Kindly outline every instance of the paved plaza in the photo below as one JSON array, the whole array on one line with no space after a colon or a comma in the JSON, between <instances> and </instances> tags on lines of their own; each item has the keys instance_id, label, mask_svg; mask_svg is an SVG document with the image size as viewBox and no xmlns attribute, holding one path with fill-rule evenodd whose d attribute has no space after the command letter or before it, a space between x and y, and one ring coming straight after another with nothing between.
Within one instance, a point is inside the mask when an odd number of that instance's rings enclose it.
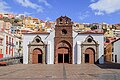
<instances>
[{"instance_id":1,"label":"paved plaza","mask_svg":"<svg viewBox=\"0 0 120 80\"><path fill-rule=\"evenodd\" d=\"M113 68L114 67L109 67L112 65L103 65L87 64L82 64L78 65L74 64L54 64L50 65L42 64L26 64L28 65L22 64L16 64L14 65L4 66L0 66L0 80L120 80L120 65L117 65L117 66Z\"/></svg>"}]
</instances>

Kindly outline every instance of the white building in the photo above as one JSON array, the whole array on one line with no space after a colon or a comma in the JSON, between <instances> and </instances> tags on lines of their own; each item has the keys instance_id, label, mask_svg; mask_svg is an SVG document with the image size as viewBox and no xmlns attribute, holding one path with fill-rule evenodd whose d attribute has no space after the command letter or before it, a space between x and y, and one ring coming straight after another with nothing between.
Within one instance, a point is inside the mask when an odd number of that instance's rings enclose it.
<instances>
[{"instance_id":1,"label":"white building","mask_svg":"<svg viewBox=\"0 0 120 80\"><path fill-rule=\"evenodd\" d=\"M90 64L98 63L103 64L104 62L104 56L103 58L104 52L104 36L102 32L88 32L78 33L74 31L73 31L72 27L72 23L70 18L66 17L67 16L63 17L62 16L56 20L56 25L55 30L49 33L47 32L38 32L24 33L23 40L23 63L26 64L38 64L36 63L51 64L64 63L77 64L92 63Z\"/></svg>"},{"instance_id":2,"label":"white building","mask_svg":"<svg viewBox=\"0 0 120 80\"><path fill-rule=\"evenodd\" d=\"M13 57L19 55L18 50L18 49L19 46L15 44L17 43L15 42L19 42L19 39L15 36L14 35L14 34L9 33L11 32L3 31L2 33L4 38L3 45L3 58L9 57Z\"/></svg>"},{"instance_id":3,"label":"white building","mask_svg":"<svg viewBox=\"0 0 120 80\"><path fill-rule=\"evenodd\" d=\"M113 42L112 41L113 48L112 52L113 50L112 55L112 62L116 63L120 63L120 38L118 38L118 39Z\"/></svg>"}]
</instances>

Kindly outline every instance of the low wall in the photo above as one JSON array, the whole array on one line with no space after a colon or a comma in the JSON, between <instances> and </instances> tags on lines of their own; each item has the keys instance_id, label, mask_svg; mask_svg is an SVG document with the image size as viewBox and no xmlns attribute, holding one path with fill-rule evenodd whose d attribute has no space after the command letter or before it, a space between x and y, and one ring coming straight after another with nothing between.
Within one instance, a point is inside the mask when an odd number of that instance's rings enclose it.
<instances>
[{"instance_id":1,"label":"low wall","mask_svg":"<svg viewBox=\"0 0 120 80\"><path fill-rule=\"evenodd\" d=\"M14 57L2 58L1 57L0 62L6 62L7 64L8 65L19 64L23 62L23 56L16 56L18 57Z\"/></svg>"}]
</instances>

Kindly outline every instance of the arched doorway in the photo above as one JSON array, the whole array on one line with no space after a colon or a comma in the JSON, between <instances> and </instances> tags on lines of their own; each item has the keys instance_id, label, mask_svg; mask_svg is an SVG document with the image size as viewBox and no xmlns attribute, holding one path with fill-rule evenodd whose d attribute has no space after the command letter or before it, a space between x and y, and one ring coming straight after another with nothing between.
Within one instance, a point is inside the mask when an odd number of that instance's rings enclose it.
<instances>
[{"instance_id":1,"label":"arched doorway","mask_svg":"<svg viewBox=\"0 0 120 80\"><path fill-rule=\"evenodd\" d=\"M69 43L65 41L62 41L57 45L56 50L56 56L57 56L55 60L57 64L58 63L71 63L72 59L72 54L71 56L72 52L71 47Z\"/></svg>"},{"instance_id":2,"label":"arched doorway","mask_svg":"<svg viewBox=\"0 0 120 80\"><path fill-rule=\"evenodd\" d=\"M33 50L32 63L35 64L42 63L42 50L38 48L36 48Z\"/></svg>"},{"instance_id":3,"label":"arched doorway","mask_svg":"<svg viewBox=\"0 0 120 80\"><path fill-rule=\"evenodd\" d=\"M93 48L87 48L85 51L85 63L87 63L94 64L95 62L95 52Z\"/></svg>"}]
</instances>

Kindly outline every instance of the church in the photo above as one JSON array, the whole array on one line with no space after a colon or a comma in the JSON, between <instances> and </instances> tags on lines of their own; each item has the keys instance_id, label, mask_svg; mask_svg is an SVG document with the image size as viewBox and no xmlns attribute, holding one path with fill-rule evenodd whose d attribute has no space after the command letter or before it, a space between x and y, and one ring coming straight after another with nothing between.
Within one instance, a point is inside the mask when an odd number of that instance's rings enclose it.
<instances>
[{"instance_id":1,"label":"church","mask_svg":"<svg viewBox=\"0 0 120 80\"><path fill-rule=\"evenodd\" d=\"M56 21L55 30L54 30L50 32L39 32L41 31L34 32L24 33L23 38L23 64L57 64L61 63L76 64L87 64L85 63L93 64L100 63L98 64L103 64L104 62L104 36L102 32L80 32L75 32L72 27L73 21L72 23L71 19L66 16L62 16L56 19Z\"/></svg>"}]
</instances>

